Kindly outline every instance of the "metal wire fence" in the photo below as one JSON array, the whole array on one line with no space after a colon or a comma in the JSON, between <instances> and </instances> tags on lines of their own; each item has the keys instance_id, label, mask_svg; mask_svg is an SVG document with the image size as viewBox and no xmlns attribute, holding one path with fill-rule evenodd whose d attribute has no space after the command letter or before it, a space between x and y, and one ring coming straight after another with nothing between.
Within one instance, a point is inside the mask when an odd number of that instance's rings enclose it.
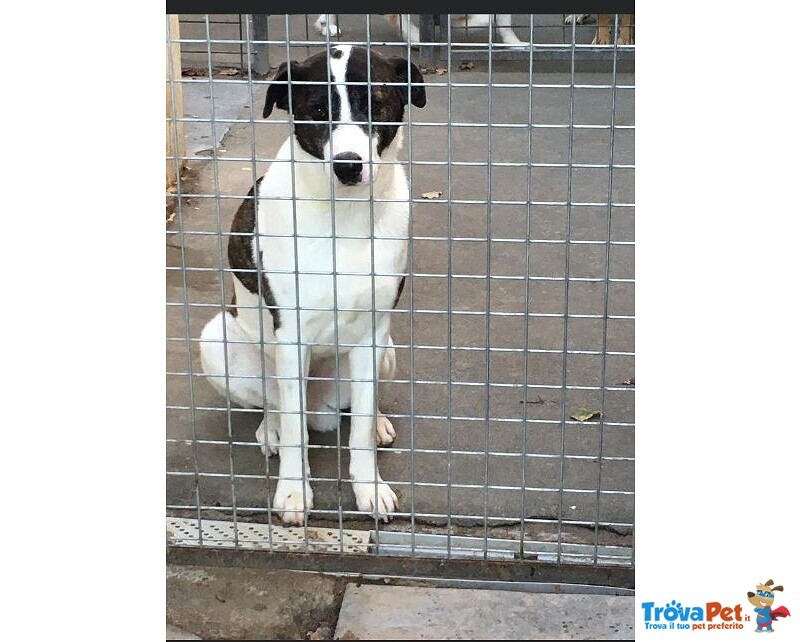
<instances>
[{"instance_id":1,"label":"metal wire fence","mask_svg":"<svg viewBox=\"0 0 800 642\"><path fill-rule=\"evenodd\" d=\"M494 29L465 29L451 16L413 18L423 42L414 44L388 22L373 16L341 16L337 36L308 27L315 16L272 15L243 19L241 37L218 39L208 15L198 21L203 33L167 34L168 52L205 47L206 76L167 77L168 101L184 95L168 120L185 126L186 153L166 160L188 168L169 197L172 215L167 227L167 475L168 549L176 560L201 553L266 559L299 567L409 574L441 572L441 562L478 561L482 566L454 566L453 577L512 578L553 563L552 579L631 584L633 567L634 361L633 46L612 38L611 45L592 44L588 25L559 16L513 16L510 25L521 44L498 41ZM398 124L405 142L397 157L363 158L364 165L386 173L400 167L408 179L409 191L378 189L376 179L358 193L341 189L333 162L283 144L301 117L292 96L321 86L328 105L321 123L330 139L348 123L333 117L335 100L366 84L367 136L394 121L374 115L375 87L398 87L407 104ZM322 52L326 58L352 47L366 48L366 79L344 81L327 66L326 77L266 77L255 72L256 50L273 66ZM308 452L308 467L296 470L306 508L292 527L282 523L286 505L274 506L281 460L264 455L254 432L278 425L282 460L290 448ZM361 451L378 454L374 466L399 498L390 522L358 508L346 467ZM247 238L260 258L265 247L289 249L289 264L253 264L254 304L241 300L248 269L227 261L229 244ZM392 445L354 443L352 436L381 410L397 434ZM266 289L281 277L292 282L299 302L281 307L283 334L278 336ZM350 353L364 347L349 331L359 314L368 319L372 368L353 373ZM241 47L246 69L240 78L214 76L218 47ZM301 389L331 382L337 399L327 409L311 408ZM259 319L248 334L222 322L215 337L205 332L226 310ZM287 87L287 110L260 118L269 85ZM330 432L298 431L299 443L285 441L286 426L305 415L312 424L330 419ZM407 79L373 78L375 58L402 59ZM250 190L268 170L273 175L290 167L282 188L260 197ZM342 270L351 241L369 249L366 272ZM346 278L369 279L369 300L347 305ZM330 282L327 306L305 305L301 287ZM386 232L380 218L389 210L403 212L409 221L402 236ZM407 249L403 269L386 269L383 252L399 239ZM393 308L375 299L386 279L406 283ZM230 225L236 211L249 203L257 233ZM339 211L367 212L366 236L353 231ZM328 310L330 323L323 340L311 338L306 326ZM328 164L325 183L308 186L304 167ZM302 369L319 351L331 355L332 367L323 372ZM289 212L290 229L277 234L266 219L275 211ZM538 43L536 21L562 33L562 42ZM341 396L369 381L369 407ZM324 234L303 224L311 208L330 223ZM200 357L217 345L221 366L212 373ZM256 388L258 398L245 406L236 392ZM424 109L411 106L419 86L427 93ZM250 369L242 367L239 346L255 357ZM286 379L304 384L294 387L292 401L284 394ZM392 351L397 368L383 369L383 358ZM612 15L614 33L631 20ZM379 330L391 316L391 342ZM314 251L331 257L315 268ZM428 72L414 81L413 64ZM289 376L277 353L295 367ZM583 70L586 60L603 63Z\"/></svg>"}]
</instances>

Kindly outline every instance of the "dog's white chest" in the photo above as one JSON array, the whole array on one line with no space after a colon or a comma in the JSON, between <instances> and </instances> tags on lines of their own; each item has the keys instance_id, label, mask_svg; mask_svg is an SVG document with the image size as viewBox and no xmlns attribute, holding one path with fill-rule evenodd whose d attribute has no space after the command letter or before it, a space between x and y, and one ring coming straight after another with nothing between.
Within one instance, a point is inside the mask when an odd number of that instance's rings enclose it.
<instances>
[{"instance_id":1,"label":"dog's white chest","mask_svg":"<svg viewBox=\"0 0 800 642\"><path fill-rule=\"evenodd\" d=\"M265 224L260 237L263 259L262 266L266 274L277 305L281 308L281 324L298 328L298 314L295 310L299 303L299 331L304 340L314 344L317 354L332 352L336 344L372 344L373 326L386 319L396 300L399 285L406 268L407 228L407 208L405 204L374 203L372 207L365 203L336 202L335 238L329 203L296 201L293 212L289 202L283 200L277 208L284 210L276 217L276 201L263 201L265 213L259 217ZM292 235L295 220L298 234ZM348 351L347 345L339 350Z\"/></svg>"},{"instance_id":2,"label":"dog's white chest","mask_svg":"<svg viewBox=\"0 0 800 642\"><path fill-rule=\"evenodd\" d=\"M370 239L331 239L301 239L297 239L298 272L293 271L294 256L285 257L281 267L267 258L266 265L269 281L279 305L294 307L299 299L301 331L308 341L318 344L334 343L337 336L339 343L357 343L370 340L374 309L379 318L389 312L394 303L405 262L405 240L375 240L373 251ZM297 323L296 313L288 312L283 323Z\"/></svg>"}]
</instances>

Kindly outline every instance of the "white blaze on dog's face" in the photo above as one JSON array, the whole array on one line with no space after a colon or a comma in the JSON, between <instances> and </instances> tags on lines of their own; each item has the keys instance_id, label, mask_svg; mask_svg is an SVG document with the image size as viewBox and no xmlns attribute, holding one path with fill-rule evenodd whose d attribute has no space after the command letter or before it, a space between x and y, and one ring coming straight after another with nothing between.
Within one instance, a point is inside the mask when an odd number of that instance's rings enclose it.
<instances>
[{"instance_id":1,"label":"white blaze on dog's face","mask_svg":"<svg viewBox=\"0 0 800 642\"><path fill-rule=\"evenodd\" d=\"M424 86L407 87L386 85L386 83L409 83L423 83L422 76L417 67L403 58L387 58L372 50L369 56L369 74L367 68L367 49L359 47L337 46L330 49L330 60L324 51L300 63L282 64L268 90L263 117L267 118L275 105L294 114L294 136L301 148L313 156L324 161L326 175L333 173L339 186L365 187L375 180L384 154L394 154L399 146L398 131L408 99L417 107L424 107L426 100ZM297 84L291 81L300 81L319 84Z\"/></svg>"},{"instance_id":2,"label":"white blaze on dog's face","mask_svg":"<svg viewBox=\"0 0 800 642\"><path fill-rule=\"evenodd\" d=\"M370 105L361 106L359 99L361 92L344 83L348 80L347 68L352 50L349 45L332 50L330 63L332 82L334 82L339 106L338 123L332 130L329 144L324 146L324 157L326 161L335 160L333 165L326 163L325 168L329 174L332 168L339 181L345 185L369 185L378 171L372 168L379 159L378 148L378 136L375 126L370 133L368 114ZM368 95L363 91L364 99ZM374 113L376 105L372 105Z\"/></svg>"}]
</instances>

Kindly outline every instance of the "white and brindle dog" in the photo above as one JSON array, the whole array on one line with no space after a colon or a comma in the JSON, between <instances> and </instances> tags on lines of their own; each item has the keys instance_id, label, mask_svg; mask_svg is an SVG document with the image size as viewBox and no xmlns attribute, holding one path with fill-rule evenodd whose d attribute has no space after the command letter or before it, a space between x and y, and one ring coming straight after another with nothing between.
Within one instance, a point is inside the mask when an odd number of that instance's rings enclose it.
<instances>
[{"instance_id":1,"label":"white and brindle dog","mask_svg":"<svg viewBox=\"0 0 800 642\"><path fill-rule=\"evenodd\" d=\"M409 215L409 188L402 164L393 163L403 142L401 124L407 103L423 108L426 98L421 72L404 58L388 58L371 50L369 85L366 48L337 46L300 62L282 63L268 89L263 115L266 119L276 107L293 113L293 132L277 152L277 157L234 216L228 247L229 263L234 275L234 295L230 308L211 319L201 335L201 363L213 386L241 406L270 408L256 434L264 452L279 452L280 466L273 507L286 523L302 524L313 503L307 448L307 426L320 431L336 430L340 410L351 408L349 471L358 508L387 520L397 505L397 497L377 471L375 444L391 444L396 434L388 418L376 411L375 380L392 378L396 360L390 332L390 316L402 290L406 268ZM372 130L370 135L367 91L371 91ZM339 358L339 380L335 380L337 346Z\"/></svg>"}]
</instances>

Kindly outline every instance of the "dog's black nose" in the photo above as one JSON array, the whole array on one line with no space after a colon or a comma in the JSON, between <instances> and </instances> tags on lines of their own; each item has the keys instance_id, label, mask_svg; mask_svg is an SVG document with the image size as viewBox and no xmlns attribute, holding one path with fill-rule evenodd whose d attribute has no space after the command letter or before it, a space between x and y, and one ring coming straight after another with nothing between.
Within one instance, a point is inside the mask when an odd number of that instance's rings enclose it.
<instances>
[{"instance_id":1,"label":"dog's black nose","mask_svg":"<svg viewBox=\"0 0 800 642\"><path fill-rule=\"evenodd\" d=\"M335 155L333 159L334 163L334 172L338 179L345 185L357 185L361 179L362 167L363 169L362 159L359 155L353 152L344 152Z\"/></svg>"}]
</instances>

